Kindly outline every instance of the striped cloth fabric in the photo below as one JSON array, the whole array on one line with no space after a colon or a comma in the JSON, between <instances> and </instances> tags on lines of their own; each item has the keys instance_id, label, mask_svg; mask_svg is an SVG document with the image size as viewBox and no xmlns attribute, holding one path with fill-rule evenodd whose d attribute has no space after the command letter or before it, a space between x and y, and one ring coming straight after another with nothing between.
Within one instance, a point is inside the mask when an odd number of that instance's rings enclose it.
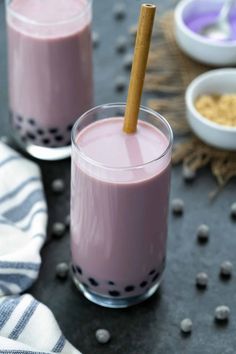
<instances>
[{"instance_id":1,"label":"striped cloth fabric","mask_svg":"<svg viewBox=\"0 0 236 354\"><path fill-rule=\"evenodd\" d=\"M38 276L41 262L40 251L46 237L47 211L39 168L36 164L24 158L9 147L0 142L0 354L40 354L57 353L76 354L80 353L64 337L51 311L28 294L19 295L31 286Z\"/></svg>"}]
</instances>

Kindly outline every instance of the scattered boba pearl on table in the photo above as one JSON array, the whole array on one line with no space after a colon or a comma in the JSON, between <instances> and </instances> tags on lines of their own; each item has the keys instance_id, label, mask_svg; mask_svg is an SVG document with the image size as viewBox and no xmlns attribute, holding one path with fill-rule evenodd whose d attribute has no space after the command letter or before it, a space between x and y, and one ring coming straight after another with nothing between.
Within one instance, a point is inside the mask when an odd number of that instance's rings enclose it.
<instances>
[{"instance_id":1,"label":"scattered boba pearl on table","mask_svg":"<svg viewBox=\"0 0 236 354\"><path fill-rule=\"evenodd\" d=\"M209 238L210 230L209 226L205 224L201 224L201 226L200 224L197 230L197 238L199 243L204 243L208 242Z\"/></svg>"},{"instance_id":2,"label":"scattered boba pearl on table","mask_svg":"<svg viewBox=\"0 0 236 354\"><path fill-rule=\"evenodd\" d=\"M205 289L207 287L208 283L208 276L205 272L201 272L197 274L196 279L196 286L201 289Z\"/></svg>"},{"instance_id":3,"label":"scattered boba pearl on table","mask_svg":"<svg viewBox=\"0 0 236 354\"><path fill-rule=\"evenodd\" d=\"M231 205L230 214L232 219L236 220L236 202L235 202Z\"/></svg>"},{"instance_id":4,"label":"scattered boba pearl on table","mask_svg":"<svg viewBox=\"0 0 236 354\"><path fill-rule=\"evenodd\" d=\"M126 54L124 58L124 63L123 61L124 65L124 68L127 70L131 70L133 61L133 54L129 53L130 54Z\"/></svg>"},{"instance_id":5,"label":"scattered boba pearl on table","mask_svg":"<svg viewBox=\"0 0 236 354\"><path fill-rule=\"evenodd\" d=\"M97 32L93 32L92 35L92 39L93 47L96 48L99 46L100 40L99 34Z\"/></svg>"},{"instance_id":6,"label":"scattered boba pearl on table","mask_svg":"<svg viewBox=\"0 0 236 354\"><path fill-rule=\"evenodd\" d=\"M218 322L227 322L229 319L230 314L230 310L228 306L222 305L217 307L216 306L215 313L215 320Z\"/></svg>"},{"instance_id":7,"label":"scattered boba pearl on table","mask_svg":"<svg viewBox=\"0 0 236 354\"><path fill-rule=\"evenodd\" d=\"M111 336L109 331L105 329L98 329L95 334L96 338L99 343L104 344L108 343L110 340Z\"/></svg>"},{"instance_id":8,"label":"scattered boba pearl on table","mask_svg":"<svg viewBox=\"0 0 236 354\"><path fill-rule=\"evenodd\" d=\"M116 3L113 9L114 18L117 20L121 20L125 18L126 14L126 8L125 4L121 3Z\"/></svg>"},{"instance_id":9,"label":"scattered boba pearl on table","mask_svg":"<svg viewBox=\"0 0 236 354\"><path fill-rule=\"evenodd\" d=\"M66 227L65 229L65 224L64 224L60 222L55 222L52 226L52 233L55 238L60 238L64 235L65 231Z\"/></svg>"},{"instance_id":10,"label":"scattered boba pearl on table","mask_svg":"<svg viewBox=\"0 0 236 354\"><path fill-rule=\"evenodd\" d=\"M230 278L232 276L233 268L233 264L229 261L225 261L221 264L220 269L220 276L223 278Z\"/></svg>"},{"instance_id":11,"label":"scattered boba pearl on table","mask_svg":"<svg viewBox=\"0 0 236 354\"><path fill-rule=\"evenodd\" d=\"M56 267L56 276L61 279L66 279L68 275L69 271L69 267L67 263L63 262L59 263L58 263Z\"/></svg>"},{"instance_id":12,"label":"scattered boba pearl on table","mask_svg":"<svg viewBox=\"0 0 236 354\"><path fill-rule=\"evenodd\" d=\"M123 92L126 87L127 81L126 83L126 78L122 76L118 76L115 81L115 87L116 91L121 92L122 90Z\"/></svg>"},{"instance_id":13,"label":"scattered boba pearl on table","mask_svg":"<svg viewBox=\"0 0 236 354\"><path fill-rule=\"evenodd\" d=\"M191 319L187 318L185 319L183 319L180 324L180 328L182 333L186 334L190 334L192 331L192 323Z\"/></svg>"},{"instance_id":14,"label":"scattered boba pearl on table","mask_svg":"<svg viewBox=\"0 0 236 354\"><path fill-rule=\"evenodd\" d=\"M183 214L184 210L184 203L182 199L178 198L172 200L171 205L172 211L174 215L178 215L179 216Z\"/></svg>"},{"instance_id":15,"label":"scattered boba pearl on table","mask_svg":"<svg viewBox=\"0 0 236 354\"><path fill-rule=\"evenodd\" d=\"M126 51L127 47L127 41L126 37L122 36L120 36L117 38L116 45L116 51L119 53L124 53Z\"/></svg>"},{"instance_id":16,"label":"scattered boba pearl on table","mask_svg":"<svg viewBox=\"0 0 236 354\"><path fill-rule=\"evenodd\" d=\"M195 171L191 170L188 166L183 166L182 173L183 179L187 182L192 182L195 178L196 174Z\"/></svg>"},{"instance_id":17,"label":"scattered boba pearl on table","mask_svg":"<svg viewBox=\"0 0 236 354\"><path fill-rule=\"evenodd\" d=\"M65 185L63 180L61 179L55 179L52 183L51 188L52 186L52 191L57 194L59 194L63 192L65 188Z\"/></svg>"}]
</instances>

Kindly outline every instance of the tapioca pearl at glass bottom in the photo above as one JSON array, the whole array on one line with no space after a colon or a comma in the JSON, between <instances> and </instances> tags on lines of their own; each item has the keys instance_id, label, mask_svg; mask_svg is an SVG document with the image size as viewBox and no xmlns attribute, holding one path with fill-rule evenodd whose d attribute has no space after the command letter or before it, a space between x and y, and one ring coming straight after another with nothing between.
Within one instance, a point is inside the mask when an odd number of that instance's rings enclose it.
<instances>
[{"instance_id":1,"label":"tapioca pearl at glass bottom","mask_svg":"<svg viewBox=\"0 0 236 354\"><path fill-rule=\"evenodd\" d=\"M37 124L36 123L34 119L33 118L29 118L31 119L28 119L28 123L33 126Z\"/></svg>"},{"instance_id":2,"label":"tapioca pearl at glass bottom","mask_svg":"<svg viewBox=\"0 0 236 354\"><path fill-rule=\"evenodd\" d=\"M45 134L45 131L41 129L37 129L36 131L37 135L41 135L40 136Z\"/></svg>"},{"instance_id":3,"label":"tapioca pearl at glass bottom","mask_svg":"<svg viewBox=\"0 0 236 354\"><path fill-rule=\"evenodd\" d=\"M49 128L49 131L48 129L49 133L54 134L58 133L58 128Z\"/></svg>"},{"instance_id":4,"label":"tapioca pearl at glass bottom","mask_svg":"<svg viewBox=\"0 0 236 354\"><path fill-rule=\"evenodd\" d=\"M113 290L108 292L110 296L114 297L118 297L122 295L121 294L119 291Z\"/></svg>"},{"instance_id":5,"label":"tapioca pearl at glass bottom","mask_svg":"<svg viewBox=\"0 0 236 354\"><path fill-rule=\"evenodd\" d=\"M143 288L147 286L148 284L148 282L146 281L144 281L140 283L140 287Z\"/></svg>"},{"instance_id":6,"label":"tapioca pearl at glass bottom","mask_svg":"<svg viewBox=\"0 0 236 354\"><path fill-rule=\"evenodd\" d=\"M23 117L19 115L16 115L16 118L18 122L23 122ZM12 118L14 118L14 114L12 112Z\"/></svg>"},{"instance_id":7,"label":"tapioca pearl at glass bottom","mask_svg":"<svg viewBox=\"0 0 236 354\"><path fill-rule=\"evenodd\" d=\"M78 266L72 265L72 269L74 273L77 273L78 272L81 276L83 273L82 269Z\"/></svg>"},{"instance_id":8,"label":"tapioca pearl at glass bottom","mask_svg":"<svg viewBox=\"0 0 236 354\"><path fill-rule=\"evenodd\" d=\"M35 135L30 132L27 132L27 135L26 135L28 139L33 140L35 140L36 136L35 138Z\"/></svg>"},{"instance_id":9,"label":"tapioca pearl at glass bottom","mask_svg":"<svg viewBox=\"0 0 236 354\"><path fill-rule=\"evenodd\" d=\"M62 135L51 136L47 136L42 129L37 129L34 133L27 131L24 135L23 131L20 135L21 140L35 143L37 145L46 145L49 147L58 147L68 145L70 145L70 134L69 136L67 132L65 137ZM19 126L14 126L19 132L23 129Z\"/></svg>"},{"instance_id":10,"label":"tapioca pearl at glass bottom","mask_svg":"<svg viewBox=\"0 0 236 354\"><path fill-rule=\"evenodd\" d=\"M89 278L89 280L88 278L89 282L91 285L96 287L100 285L99 284L94 278Z\"/></svg>"},{"instance_id":11,"label":"tapioca pearl at glass bottom","mask_svg":"<svg viewBox=\"0 0 236 354\"><path fill-rule=\"evenodd\" d=\"M71 132L70 131L72 130L73 126L73 124L71 124L67 126L67 131Z\"/></svg>"},{"instance_id":12,"label":"tapioca pearl at glass bottom","mask_svg":"<svg viewBox=\"0 0 236 354\"><path fill-rule=\"evenodd\" d=\"M115 283L112 281L108 281L108 285L115 286Z\"/></svg>"},{"instance_id":13,"label":"tapioca pearl at glass bottom","mask_svg":"<svg viewBox=\"0 0 236 354\"><path fill-rule=\"evenodd\" d=\"M63 129L59 129L58 127L54 127L46 128L39 125L37 120L31 117L25 118L19 114L14 114L12 110L9 111L9 116L15 130L17 130L19 136L24 143L31 142L35 144L40 146L45 145L49 147L58 147L72 144L71 143L70 134L73 124L66 125Z\"/></svg>"},{"instance_id":14,"label":"tapioca pearl at glass bottom","mask_svg":"<svg viewBox=\"0 0 236 354\"><path fill-rule=\"evenodd\" d=\"M87 288L90 287L98 292L101 287L104 294L107 290L109 296L114 297L127 296L127 293L131 295L132 293L133 292L138 290L139 289L149 288L155 284L155 282L157 282L159 278L161 273L154 270L154 272L152 271L147 275L147 280L143 280L142 282L137 285L128 285L124 287L121 284L121 286L113 281L107 281L103 282L99 281L93 277L86 277L83 272L81 267L77 265L72 265L72 271L78 276L79 280L83 286ZM150 278L150 273L152 277Z\"/></svg>"},{"instance_id":15,"label":"tapioca pearl at glass bottom","mask_svg":"<svg viewBox=\"0 0 236 354\"><path fill-rule=\"evenodd\" d=\"M160 275L160 274L161 273L157 272L152 279L152 283L156 282L158 279Z\"/></svg>"}]
</instances>

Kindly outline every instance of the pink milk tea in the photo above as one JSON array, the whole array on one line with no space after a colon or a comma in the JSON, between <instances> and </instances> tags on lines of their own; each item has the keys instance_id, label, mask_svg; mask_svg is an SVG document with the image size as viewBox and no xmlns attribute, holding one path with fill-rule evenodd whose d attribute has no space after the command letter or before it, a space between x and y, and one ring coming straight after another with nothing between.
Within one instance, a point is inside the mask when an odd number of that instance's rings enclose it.
<instances>
[{"instance_id":1,"label":"pink milk tea","mask_svg":"<svg viewBox=\"0 0 236 354\"><path fill-rule=\"evenodd\" d=\"M93 102L92 57L91 32L91 0L12 0L7 3L7 14L9 73L9 101L12 124L22 142L48 147L62 147L70 144L70 132L74 122L80 115L91 107Z\"/></svg>"},{"instance_id":2,"label":"pink milk tea","mask_svg":"<svg viewBox=\"0 0 236 354\"><path fill-rule=\"evenodd\" d=\"M74 276L79 286L85 294L90 293L119 300L132 298L139 302L138 298L147 293L151 294L157 289L165 264L167 229L168 201L170 178L170 157L171 143L162 131L149 123L139 120L137 134L127 134L122 131L123 118L118 117L96 121L74 134L74 143L72 155L71 215L71 246Z\"/></svg>"}]
</instances>

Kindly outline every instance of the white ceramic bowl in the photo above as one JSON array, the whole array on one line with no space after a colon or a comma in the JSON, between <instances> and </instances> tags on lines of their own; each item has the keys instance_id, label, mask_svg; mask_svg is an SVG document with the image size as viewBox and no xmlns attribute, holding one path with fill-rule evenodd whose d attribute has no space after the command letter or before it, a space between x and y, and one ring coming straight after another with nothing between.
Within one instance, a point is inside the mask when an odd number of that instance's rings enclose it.
<instances>
[{"instance_id":1,"label":"white ceramic bowl","mask_svg":"<svg viewBox=\"0 0 236 354\"><path fill-rule=\"evenodd\" d=\"M228 41L213 41L193 32L193 31L188 28L185 22L188 17L192 14L199 14L211 11L220 11L224 0L182 0L176 7L174 16L175 26L175 35L177 43L184 52L194 59L203 63L215 66L227 66L236 64L236 40ZM232 11L236 12L236 6Z\"/></svg>"},{"instance_id":2,"label":"white ceramic bowl","mask_svg":"<svg viewBox=\"0 0 236 354\"><path fill-rule=\"evenodd\" d=\"M221 69L209 71L199 76L191 82L186 91L185 97L187 118L192 129L199 138L208 144L220 148L230 150L236 150L236 127L231 127L218 124L211 121L203 117L195 108L194 103L199 95L217 93L215 94L236 93L236 69L232 68L227 69Z\"/></svg>"}]
</instances>

